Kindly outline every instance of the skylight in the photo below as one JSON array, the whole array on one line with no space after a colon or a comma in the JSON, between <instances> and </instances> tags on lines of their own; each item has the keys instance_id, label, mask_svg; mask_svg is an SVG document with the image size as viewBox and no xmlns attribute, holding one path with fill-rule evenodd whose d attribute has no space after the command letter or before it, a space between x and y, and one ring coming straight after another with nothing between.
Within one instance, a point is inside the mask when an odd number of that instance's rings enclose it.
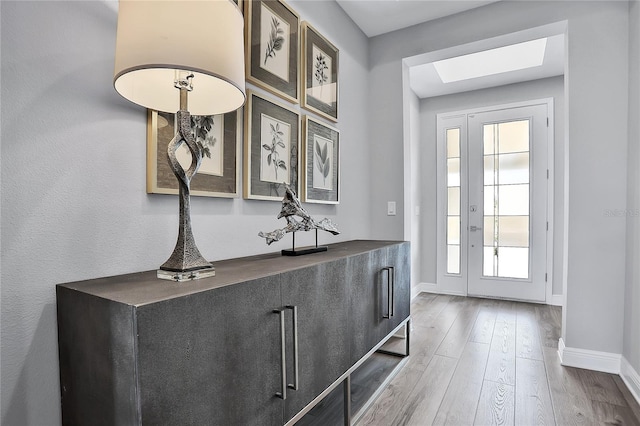
<instances>
[{"instance_id":1,"label":"skylight","mask_svg":"<svg viewBox=\"0 0 640 426\"><path fill-rule=\"evenodd\" d=\"M543 38L534 40L502 47L451 58L432 63L443 83L448 83L475 78L540 66L543 62L548 38Z\"/></svg>"}]
</instances>

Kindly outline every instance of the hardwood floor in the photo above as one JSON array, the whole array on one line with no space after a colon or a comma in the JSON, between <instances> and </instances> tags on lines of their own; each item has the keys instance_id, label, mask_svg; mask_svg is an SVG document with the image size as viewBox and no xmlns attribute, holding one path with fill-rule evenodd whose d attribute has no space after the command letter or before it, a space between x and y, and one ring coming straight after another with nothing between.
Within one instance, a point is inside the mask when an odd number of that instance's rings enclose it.
<instances>
[{"instance_id":1,"label":"hardwood floor","mask_svg":"<svg viewBox=\"0 0 640 426\"><path fill-rule=\"evenodd\" d=\"M561 366L557 354L557 346L560 335L561 311L559 307L483 299L421 293L412 303L411 354L408 361L359 420L356 426L373 425L519 425L640 425L640 408L628 391L619 376Z\"/></svg>"}]
</instances>

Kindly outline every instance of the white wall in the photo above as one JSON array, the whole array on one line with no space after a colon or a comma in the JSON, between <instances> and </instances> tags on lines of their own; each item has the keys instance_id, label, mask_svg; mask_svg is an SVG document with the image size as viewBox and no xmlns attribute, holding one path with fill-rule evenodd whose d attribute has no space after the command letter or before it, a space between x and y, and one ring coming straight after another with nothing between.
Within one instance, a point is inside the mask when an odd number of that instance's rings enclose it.
<instances>
[{"instance_id":1,"label":"white wall","mask_svg":"<svg viewBox=\"0 0 640 426\"><path fill-rule=\"evenodd\" d=\"M568 21L568 52L565 118L569 136L568 145L568 243L566 305L563 326L563 335L566 346L621 354L625 273L625 220L613 220L604 215L607 210L626 206L626 190L628 55L628 2L572 1L568 2L518 1L495 3L466 12L376 37L370 40L370 64L372 159L381 169L381 173L372 173L372 224L376 237L397 238L402 235L402 212L393 219L382 215L381 204L392 197L402 196L402 175L394 172L402 168L402 120L401 59L564 20ZM602 311L607 315L593 315Z\"/></svg>"},{"instance_id":2,"label":"white wall","mask_svg":"<svg viewBox=\"0 0 640 426\"><path fill-rule=\"evenodd\" d=\"M627 256L625 306L624 344L623 355L637 374L640 374L640 213L640 1L636 0L630 2L630 44L629 55L630 59L629 76L629 144L628 167L628 193L626 214L627 226ZM636 395L640 398L640 381L636 385Z\"/></svg>"},{"instance_id":3,"label":"white wall","mask_svg":"<svg viewBox=\"0 0 640 426\"><path fill-rule=\"evenodd\" d=\"M422 221L421 241L423 249L421 257L422 264L430 266L423 268L422 282L436 283L436 234L437 228L436 217L437 211L435 203L428 200L436 200L436 114L546 98L554 98L554 167L555 171L554 194L555 213L553 218L555 226L554 243L553 295L562 295L562 259L563 230L562 223L564 212L563 206L564 188L563 170L564 158L564 78L559 76L534 81L469 92L423 99L420 105L420 119L422 140L420 158L423 165L419 183L421 190L421 197L425 206L425 219L429 218L430 222Z\"/></svg>"},{"instance_id":4,"label":"white wall","mask_svg":"<svg viewBox=\"0 0 640 426\"><path fill-rule=\"evenodd\" d=\"M171 254L177 233L178 198L174 196L150 195L145 194L146 112L118 96L112 87L117 1L7 1L0 2L1 26L1 105L2 111L1 210L1 327L2 425L59 424L60 412L55 293L55 284L59 283L157 268ZM311 214L333 218L343 233L337 237L321 236L321 243L370 237L369 198L369 151L371 143L367 136L367 39L334 2L294 1L290 4L340 49L340 111L342 187L340 206L308 205ZM193 229L199 248L205 257L214 260L278 250L290 244L288 240L269 247L256 234L280 226L275 217L280 208L279 202L192 198Z\"/></svg>"}]
</instances>

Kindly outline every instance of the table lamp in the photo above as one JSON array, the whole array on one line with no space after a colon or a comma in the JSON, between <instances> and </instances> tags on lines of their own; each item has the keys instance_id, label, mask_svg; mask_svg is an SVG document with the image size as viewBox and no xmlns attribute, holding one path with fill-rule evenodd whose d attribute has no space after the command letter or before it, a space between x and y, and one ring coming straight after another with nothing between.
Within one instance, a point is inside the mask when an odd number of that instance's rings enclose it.
<instances>
[{"instance_id":1,"label":"table lamp","mask_svg":"<svg viewBox=\"0 0 640 426\"><path fill-rule=\"evenodd\" d=\"M168 161L178 181L180 206L178 239L172 255L158 270L157 277L177 281L184 281L215 275L215 267L205 260L196 246L191 227L190 210L190 182L202 162L202 147L196 142L191 130L190 115L214 115L236 110L244 104L246 96L244 76L243 15L233 0L120 0L119 5L115 59L114 88L123 97L146 108L173 113L177 111L176 135L168 147ZM189 168L185 170L177 160L176 151L184 143L189 148L192 160Z\"/></svg>"}]
</instances>

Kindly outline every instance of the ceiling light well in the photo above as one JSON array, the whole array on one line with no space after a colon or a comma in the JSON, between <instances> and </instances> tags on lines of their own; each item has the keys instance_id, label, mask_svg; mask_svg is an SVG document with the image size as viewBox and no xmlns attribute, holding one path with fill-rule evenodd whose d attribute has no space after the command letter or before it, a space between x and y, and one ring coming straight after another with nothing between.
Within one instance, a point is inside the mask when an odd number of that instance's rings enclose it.
<instances>
[{"instance_id":1,"label":"ceiling light well","mask_svg":"<svg viewBox=\"0 0 640 426\"><path fill-rule=\"evenodd\" d=\"M508 72L541 66L544 60L547 42L547 37L538 39L455 57L433 62L434 67L443 83L449 83Z\"/></svg>"}]
</instances>

